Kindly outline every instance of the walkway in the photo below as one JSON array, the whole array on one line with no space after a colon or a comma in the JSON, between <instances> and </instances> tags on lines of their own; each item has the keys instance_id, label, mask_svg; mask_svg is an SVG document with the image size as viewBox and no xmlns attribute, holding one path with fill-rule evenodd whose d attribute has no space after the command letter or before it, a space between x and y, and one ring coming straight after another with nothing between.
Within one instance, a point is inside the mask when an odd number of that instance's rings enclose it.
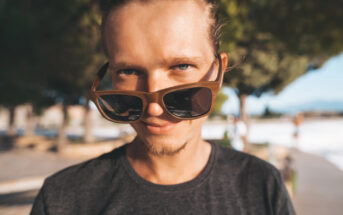
<instances>
[{"instance_id":1,"label":"walkway","mask_svg":"<svg viewBox=\"0 0 343 215\"><path fill-rule=\"evenodd\" d=\"M316 155L301 152L297 150L292 150L291 152L294 159L294 165L297 170L297 179L294 203L298 215L341 215L343 212L343 172L324 158Z\"/></svg>"}]
</instances>

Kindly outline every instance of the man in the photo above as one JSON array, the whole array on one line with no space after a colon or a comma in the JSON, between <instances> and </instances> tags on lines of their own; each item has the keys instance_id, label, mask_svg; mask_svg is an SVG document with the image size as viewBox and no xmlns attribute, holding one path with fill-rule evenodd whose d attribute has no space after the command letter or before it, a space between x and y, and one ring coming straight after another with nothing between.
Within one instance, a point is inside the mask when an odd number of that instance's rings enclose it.
<instances>
[{"instance_id":1,"label":"man","mask_svg":"<svg viewBox=\"0 0 343 215\"><path fill-rule=\"evenodd\" d=\"M254 157L228 149L222 148L201 138L201 127L212 107L228 61L226 53L218 54L218 23L216 19L214 2L206 0L111 0L102 2L103 16L103 27L102 31L105 50L109 61L100 71L92 86L91 97L101 113L107 119L115 122L128 123L137 131L137 137L129 144L100 157L62 171L46 179L32 209L32 214L295 214L279 172L272 166ZM113 90L99 91L97 87L106 72L112 73Z\"/></svg>"}]
</instances>

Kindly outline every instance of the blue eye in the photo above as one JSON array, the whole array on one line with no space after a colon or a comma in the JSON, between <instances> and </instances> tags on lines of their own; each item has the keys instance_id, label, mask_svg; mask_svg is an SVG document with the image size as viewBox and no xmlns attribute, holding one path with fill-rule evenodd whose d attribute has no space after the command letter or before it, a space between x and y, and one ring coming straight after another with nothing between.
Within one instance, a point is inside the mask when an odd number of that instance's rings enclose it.
<instances>
[{"instance_id":1,"label":"blue eye","mask_svg":"<svg viewBox=\"0 0 343 215\"><path fill-rule=\"evenodd\" d=\"M180 64L176 66L178 67L177 68L181 70L186 70L191 66L188 64Z\"/></svg>"}]
</instances>

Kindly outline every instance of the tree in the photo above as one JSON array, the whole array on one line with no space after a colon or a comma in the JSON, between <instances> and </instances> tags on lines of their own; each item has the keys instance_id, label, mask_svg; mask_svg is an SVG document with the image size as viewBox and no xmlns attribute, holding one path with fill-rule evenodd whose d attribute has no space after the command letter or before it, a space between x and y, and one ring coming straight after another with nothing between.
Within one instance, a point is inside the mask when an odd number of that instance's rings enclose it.
<instances>
[{"instance_id":1,"label":"tree","mask_svg":"<svg viewBox=\"0 0 343 215\"><path fill-rule=\"evenodd\" d=\"M227 21L227 25L223 27L223 38L222 45L223 51L230 52L231 61L231 65L237 65L231 72L226 74L223 81L229 86L235 88L240 100L240 115L243 120L247 122L247 116L245 110L245 101L248 95L254 95L258 96L267 91L272 91L277 93L290 83L310 69L317 68L330 57L337 54L343 50L343 34L341 10L343 2L336 0L331 0L327 2L316 0L294 0L290 1L278 0L266 0L262 1L248 0L221 0L219 10L221 17ZM245 59L242 64L242 57Z\"/></svg>"},{"instance_id":2,"label":"tree","mask_svg":"<svg viewBox=\"0 0 343 215\"><path fill-rule=\"evenodd\" d=\"M88 97L88 91L96 69L103 61L103 57L100 50L100 36L99 31L100 17L96 2L95 0L71 1L51 1L35 0L32 5L33 13L36 14L36 19L41 21L39 22L37 35L39 41L36 58L41 60L38 70L46 82L46 87L55 93L58 100L62 103L63 121L59 131L58 146L62 146L66 142L67 110L69 105L74 104L78 104L81 97ZM86 131L85 133L91 133Z\"/></svg>"},{"instance_id":3,"label":"tree","mask_svg":"<svg viewBox=\"0 0 343 215\"><path fill-rule=\"evenodd\" d=\"M36 77L35 68L33 63L32 52L34 49L34 44L32 43L34 36L34 24L32 15L30 12L30 5L28 1L19 0L13 1L5 0L0 2L0 28L2 31L0 34L0 86L0 105L1 105L9 109L9 124L8 135L15 135L14 121L15 117L15 110L16 106L32 101L37 101L42 97L41 88Z\"/></svg>"},{"instance_id":4,"label":"tree","mask_svg":"<svg viewBox=\"0 0 343 215\"><path fill-rule=\"evenodd\" d=\"M40 0L5 0L0 2L0 15L1 29L5 29L0 35L0 64L0 87L1 91L0 104L10 109L10 125L14 120L14 109L18 104L32 103L36 113L46 103L51 104L52 99L63 104L64 120L68 117L66 111L68 106L79 102L81 97L88 97L88 91L96 70L104 61L104 57L101 53L99 27L101 19L99 10L97 6L97 1L93 0L49 1ZM64 142L65 130L66 120L60 130L60 143ZM85 135L87 141L92 138L88 135ZM86 104L86 114L90 112ZM87 130L85 134L91 134ZM90 125L89 121L84 123Z\"/></svg>"},{"instance_id":5,"label":"tree","mask_svg":"<svg viewBox=\"0 0 343 215\"><path fill-rule=\"evenodd\" d=\"M271 90L278 92L285 86L294 80L309 69L317 68L328 58L337 54L343 50L343 28L340 26L343 21L340 8L343 6L343 1L331 0L328 2L324 2L317 0L294 0L290 1L276 0L257 1L251 0L221 0L219 9L223 20L227 20L227 24L223 30L223 50L231 53L231 63L240 63L240 59L244 57L245 61L239 66L226 76L226 83L237 88L239 93L259 95L266 91Z\"/></svg>"}]
</instances>

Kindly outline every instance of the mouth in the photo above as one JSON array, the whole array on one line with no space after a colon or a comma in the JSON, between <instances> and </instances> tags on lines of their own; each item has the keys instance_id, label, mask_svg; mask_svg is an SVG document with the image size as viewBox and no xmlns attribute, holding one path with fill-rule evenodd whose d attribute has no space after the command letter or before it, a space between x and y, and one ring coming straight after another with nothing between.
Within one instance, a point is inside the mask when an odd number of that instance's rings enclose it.
<instances>
[{"instance_id":1,"label":"mouth","mask_svg":"<svg viewBox=\"0 0 343 215\"><path fill-rule=\"evenodd\" d=\"M142 125L143 124L145 129L147 130L152 134L158 135L165 134L171 131L177 124L178 123L156 123L146 122L142 121Z\"/></svg>"}]
</instances>

